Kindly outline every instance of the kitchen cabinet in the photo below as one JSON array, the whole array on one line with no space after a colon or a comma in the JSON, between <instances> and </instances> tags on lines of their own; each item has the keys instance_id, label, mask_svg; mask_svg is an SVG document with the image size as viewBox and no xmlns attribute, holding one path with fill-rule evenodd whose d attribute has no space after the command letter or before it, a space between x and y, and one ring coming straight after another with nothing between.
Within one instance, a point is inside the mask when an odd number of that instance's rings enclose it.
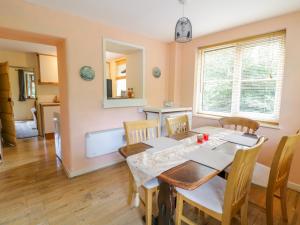
<instances>
[{"instance_id":1,"label":"kitchen cabinet","mask_svg":"<svg viewBox=\"0 0 300 225\"><path fill-rule=\"evenodd\" d=\"M39 71L39 84L58 84L58 69L57 58L56 56L39 54L38 53Z\"/></svg>"},{"instance_id":2,"label":"kitchen cabinet","mask_svg":"<svg viewBox=\"0 0 300 225\"><path fill-rule=\"evenodd\" d=\"M54 122L54 114L56 113L60 113L60 104L58 103L40 103L40 107L41 123L42 135L44 136L53 138L54 136L55 129Z\"/></svg>"}]
</instances>

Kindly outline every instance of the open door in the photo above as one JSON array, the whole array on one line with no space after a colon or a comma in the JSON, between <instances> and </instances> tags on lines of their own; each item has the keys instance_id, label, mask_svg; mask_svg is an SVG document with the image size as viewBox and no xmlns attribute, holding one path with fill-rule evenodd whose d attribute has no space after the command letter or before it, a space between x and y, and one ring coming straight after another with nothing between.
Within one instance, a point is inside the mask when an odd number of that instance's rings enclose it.
<instances>
[{"instance_id":1,"label":"open door","mask_svg":"<svg viewBox=\"0 0 300 225\"><path fill-rule=\"evenodd\" d=\"M9 67L8 62L4 62L6 63L0 63L0 116L2 127L2 136L4 143L11 145L16 145L16 134L14 120L13 108L13 104L11 96L9 77Z\"/></svg>"}]
</instances>

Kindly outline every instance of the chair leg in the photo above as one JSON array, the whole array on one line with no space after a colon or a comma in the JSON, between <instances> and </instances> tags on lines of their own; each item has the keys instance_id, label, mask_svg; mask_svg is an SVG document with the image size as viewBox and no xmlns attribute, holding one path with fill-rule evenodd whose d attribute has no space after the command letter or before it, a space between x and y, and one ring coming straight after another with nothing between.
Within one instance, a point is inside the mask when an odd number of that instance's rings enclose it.
<instances>
[{"instance_id":1,"label":"chair leg","mask_svg":"<svg viewBox=\"0 0 300 225\"><path fill-rule=\"evenodd\" d=\"M133 198L137 197L136 196L136 193L138 193L138 189L137 188L133 177L130 171L129 173L129 183L128 198L127 203L128 201L128 205L131 205L133 202Z\"/></svg>"},{"instance_id":2,"label":"chair leg","mask_svg":"<svg viewBox=\"0 0 300 225\"><path fill-rule=\"evenodd\" d=\"M244 225L248 225L248 201L247 199L241 208L241 224Z\"/></svg>"},{"instance_id":3,"label":"chair leg","mask_svg":"<svg viewBox=\"0 0 300 225\"><path fill-rule=\"evenodd\" d=\"M132 176L129 171L129 182L128 195L128 199L127 201L128 205L131 205L133 197L133 191L134 193L133 189L134 191L133 185Z\"/></svg>"},{"instance_id":4,"label":"chair leg","mask_svg":"<svg viewBox=\"0 0 300 225\"><path fill-rule=\"evenodd\" d=\"M181 195L177 193L176 211L176 219L175 224L177 225L181 225L181 218L183 211L183 199L182 195Z\"/></svg>"},{"instance_id":5,"label":"chair leg","mask_svg":"<svg viewBox=\"0 0 300 225\"><path fill-rule=\"evenodd\" d=\"M281 187L280 192L280 197L281 205L282 215L283 221L287 222L288 221L287 206L287 190L286 186L282 186L284 187Z\"/></svg>"},{"instance_id":6,"label":"chair leg","mask_svg":"<svg viewBox=\"0 0 300 225\"><path fill-rule=\"evenodd\" d=\"M146 225L151 225L152 223L152 209L153 195L153 191L151 190L145 189L145 194L146 198L145 203L145 213L146 221Z\"/></svg>"},{"instance_id":7,"label":"chair leg","mask_svg":"<svg viewBox=\"0 0 300 225\"><path fill-rule=\"evenodd\" d=\"M200 216L201 220L201 224L203 225L206 224L206 216L204 212L200 210L199 211Z\"/></svg>"},{"instance_id":8,"label":"chair leg","mask_svg":"<svg viewBox=\"0 0 300 225\"><path fill-rule=\"evenodd\" d=\"M152 209L152 215L156 215L158 211L158 206L157 202L158 196L158 188L154 188L153 190L152 188L152 198L153 200L151 201L155 203L154 204L152 203L153 204ZM153 195L154 196L154 200L153 197Z\"/></svg>"},{"instance_id":9,"label":"chair leg","mask_svg":"<svg viewBox=\"0 0 300 225\"><path fill-rule=\"evenodd\" d=\"M267 225L273 225L273 199L274 201L273 193L268 193L266 199L266 219Z\"/></svg>"}]
</instances>

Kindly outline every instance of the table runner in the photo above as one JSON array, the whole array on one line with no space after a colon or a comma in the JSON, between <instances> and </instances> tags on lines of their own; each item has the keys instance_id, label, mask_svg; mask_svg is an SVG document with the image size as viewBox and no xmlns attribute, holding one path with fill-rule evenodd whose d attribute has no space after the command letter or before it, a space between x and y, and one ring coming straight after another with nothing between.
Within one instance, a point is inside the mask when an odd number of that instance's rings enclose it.
<instances>
[{"instance_id":1,"label":"table runner","mask_svg":"<svg viewBox=\"0 0 300 225\"><path fill-rule=\"evenodd\" d=\"M196 143L197 135L178 141L178 145L163 149L157 150L156 151L154 147L149 149L144 152L133 155L127 158L127 162L135 181L137 187L141 186L152 179L159 176L162 173L187 161L190 160L187 156L189 152L192 152L198 149L204 148L202 149L210 150L215 148L222 144L226 143L226 141L219 139L222 136L231 133L243 133L235 131L221 128L212 128L209 132L205 132L210 134L209 141L205 142L200 145ZM138 194L137 192L134 201L136 207L138 204ZM217 133L215 129L218 129Z\"/></svg>"},{"instance_id":2,"label":"table runner","mask_svg":"<svg viewBox=\"0 0 300 225\"><path fill-rule=\"evenodd\" d=\"M146 151L128 157L127 162L130 169L134 178L137 187L141 186L152 179L158 176L162 173L189 160L188 157L185 157L188 153L201 148L205 149L210 150L226 142L226 141L221 140L214 137L210 137L210 140L200 145L196 143L196 134L195 136L179 141L178 140L178 145L156 151L156 149L154 148L147 149Z\"/></svg>"}]
</instances>

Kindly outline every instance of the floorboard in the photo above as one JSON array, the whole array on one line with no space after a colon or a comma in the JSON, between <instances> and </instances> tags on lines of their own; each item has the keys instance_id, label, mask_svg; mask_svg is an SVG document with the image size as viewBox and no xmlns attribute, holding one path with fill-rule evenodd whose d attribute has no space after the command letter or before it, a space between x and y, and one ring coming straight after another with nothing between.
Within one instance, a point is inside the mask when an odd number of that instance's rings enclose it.
<instances>
[{"instance_id":1,"label":"floorboard","mask_svg":"<svg viewBox=\"0 0 300 225\"><path fill-rule=\"evenodd\" d=\"M101 170L78 177L69 180L64 173L61 163L55 156L54 149L54 144L52 140L45 140L38 138L29 139L19 140L16 147L4 147L4 163L0 164L0 225L111 225L140 225L144 224L142 220L142 209L130 208L127 204L127 168L124 162ZM291 225L300 225L298 215L294 212L300 212L300 201L295 201L300 195L293 191L289 191L289 216ZM257 207L251 205L249 209L249 225L265 225L265 216L264 211ZM191 207L185 206L185 211L188 216L192 218L200 224L200 219ZM283 224L280 220L280 210L276 203L276 225ZM206 225L216 225L220 223L211 218L206 218ZM240 224L236 218L231 224ZM257 197L261 194L257 192ZM297 206L297 210L293 209Z\"/></svg>"}]
</instances>

